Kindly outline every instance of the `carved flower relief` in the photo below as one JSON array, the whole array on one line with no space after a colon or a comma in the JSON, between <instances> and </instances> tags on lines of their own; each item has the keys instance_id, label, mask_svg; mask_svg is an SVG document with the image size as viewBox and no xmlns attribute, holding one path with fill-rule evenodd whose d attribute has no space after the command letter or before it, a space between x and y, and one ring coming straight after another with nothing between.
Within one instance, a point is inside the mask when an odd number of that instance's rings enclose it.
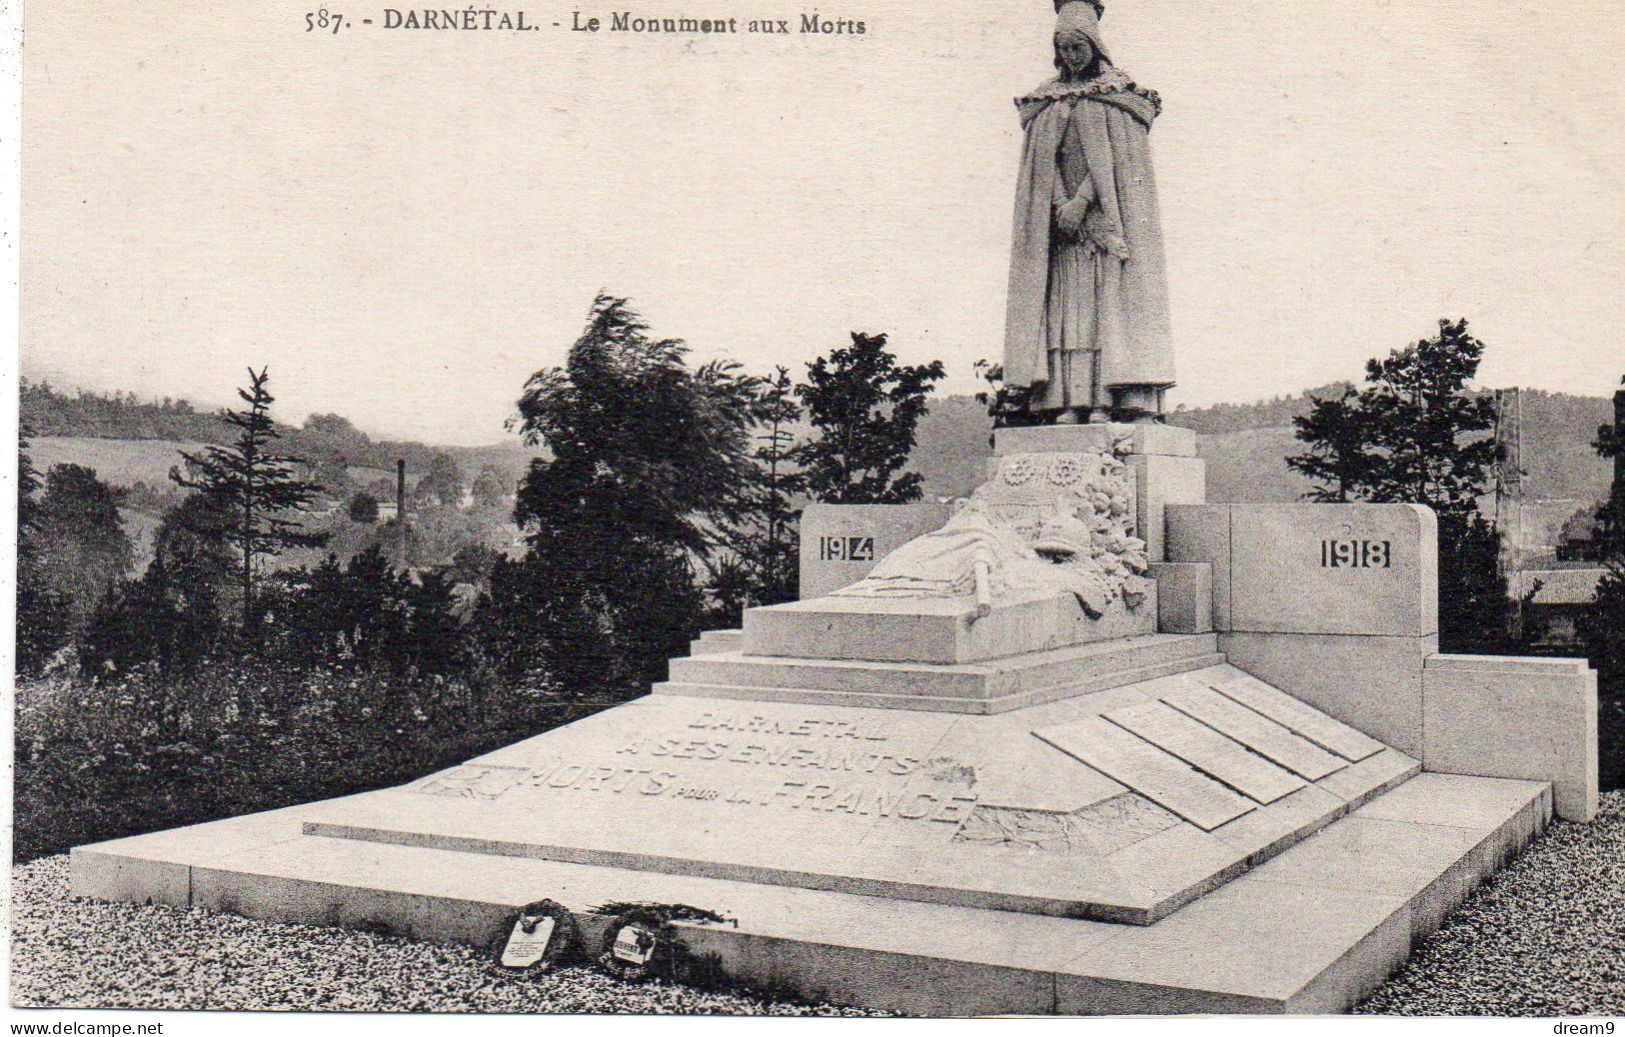
<instances>
[{"instance_id":1,"label":"carved flower relief","mask_svg":"<svg viewBox=\"0 0 1625 1037\"><path fill-rule=\"evenodd\" d=\"M1048 472L1048 479L1051 484L1062 487L1074 485L1083 477L1084 471L1083 465L1074 458L1062 456L1050 464Z\"/></svg>"},{"instance_id":2,"label":"carved flower relief","mask_svg":"<svg viewBox=\"0 0 1625 1037\"><path fill-rule=\"evenodd\" d=\"M1023 485L1031 481L1036 471L1036 466L1030 458L1024 457L1017 457L1006 463L1002 468L1003 481L1008 485L1017 486Z\"/></svg>"}]
</instances>

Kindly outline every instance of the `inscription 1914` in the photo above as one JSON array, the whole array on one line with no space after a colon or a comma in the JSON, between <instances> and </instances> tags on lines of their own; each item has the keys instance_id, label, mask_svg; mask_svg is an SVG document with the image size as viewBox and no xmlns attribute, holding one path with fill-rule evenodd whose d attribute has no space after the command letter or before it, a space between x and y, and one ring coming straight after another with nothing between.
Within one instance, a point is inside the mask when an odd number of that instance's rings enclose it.
<instances>
[{"instance_id":1,"label":"inscription 1914","mask_svg":"<svg viewBox=\"0 0 1625 1037\"><path fill-rule=\"evenodd\" d=\"M867 562L875 560L875 538L871 536L821 536L819 540L819 561L838 561Z\"/></svg>"}]
</instances>

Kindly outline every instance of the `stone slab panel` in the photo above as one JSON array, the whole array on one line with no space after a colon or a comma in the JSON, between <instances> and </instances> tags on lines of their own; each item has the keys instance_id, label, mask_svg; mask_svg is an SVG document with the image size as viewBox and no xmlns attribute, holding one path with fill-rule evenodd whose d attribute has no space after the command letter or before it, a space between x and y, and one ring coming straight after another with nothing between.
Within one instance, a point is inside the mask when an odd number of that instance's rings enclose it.
<instances>
[{"instance_id":1,"label":"stone slab panel","mask_svg":"<svg viewBox=\"0 0 1625 1037\"><path fill-rule=\"evenodd\" d=\"M1231 628L1240 631L1310 634L1420 637L1437 634L1437 523L1430 509L1411 505L1302 504L1298 505L1231 505Z\"/></svg>"},{"instance_id":2,"label":"stone slab panel","mask_svg":"<svg viewBox=\"0 0 1625 1037\"><path fill-rule=\"evenodd\" d=\"M993 845L957 837L986 792L1018 811L1054 805L1062 791L1081 806L1118 791L1107 778L1041 746L1021 719L655 697L584 720L401 789L380 792L338 810L311 809L303 830L315 836L817 889L994 909L1148 923L1165 901L1109 865L1102 853L1057 854L1035 868L1029 847ZM1035 710L1033 719L1051 722L1076 712Z\"/></svg>"},{"instance_id":3,"label":"stone slab panel","mask_svg":"<svg viewBox=\"0 0 1625 1037\"><path fill-rule=\"evenodd\" d=\"M1070 1011L1084 992L1095 992L1101 980L1133 981L1169 991L1172 997L1143 1002L1139 1010L1160 1013L1193 1011L1190 991L1203 991L1222 998L1248 998L1271 1005L1252 1009L1282 1012L1290 999L1316 983L1354 948L1376 936L1385 951L1382 958L1402 960L1409 948L1408 913L1404 895L1368 895L1357 891L1308 888L1257 880L1251 873L1193 903L1149 929L1121 929L1068 964L1059 979L1059 1010ZM1091 978L1095 984L1077 984L1071 975Z\"/></svg>"},{"instance_id":4,"label":"stone slab panel","mask_svg":"<svg viewBox=\"0 0 1625 1037\"><path fill-rule=\"evenodd\" d=\"M149 857L133 857L114 852L102 852L93 847L76 847L70 853L70 888L74 896L117 902L161 905L183 910L191 908L191 865Z\"/></svg>"},{"instance_id":5,"label":"stone slab panel","mask_svg":"<svg viewBox=\"0 0 1625 1037\"><path fill-rule=\"evenodd\" d=\"M949 506L939 501L902 505L838 505L815 503L806 506L799 525L800 549L800 595L804 600L819 597L862 580L885 555L920 535L940 529L950 517Z\"/></svg>"},{"instance_id":6,"label":"stone slab panel","mask_svg":"<svg viewBox=\"0 0 1625 1037\"><path fill-rule=\"evenodd\" d=\"M1568 821L1591 821L1599 806L1596 673L1575 660L1504 660L1440 655L1429 658L1422 678L1425 743L1421 756L1429 771L1551 782L1558 815Z\"/></svg>"},{"instance_id":7,"label":"stone slab panel","mask_svg":"<svg viewBox=\"0 0 1625 1037\"><path fill-rule=\"evenodd\" d=\"M1231 663L1310 706L1395 749L1420 758L1423 751L1422 667L1425 659L1437 652L1437 638L1342 636L1235 632L1220 635L1220 647Z\"/></svg>"},{"instance_id":8,"label":"stone slab panel","mask_svg":"<svg viewBox=\"0 0 1625 1037\"><path fill-rule=\"evenodd\" d=\"M684 930L679 938L688 953L709 959L728 976L745 986L766 992L795 990L803 999L858 1006L910 1016L965 1018L996 1015L1042 1015L1054 1012L1054 983L1052 975L934 956L902 954L855 949L832 955L827 946L798 940L779 939L712 928Z\"/></svg>"},{"instance_id":9,"label":"stone slab panel","mask_svg":"<svg viewBox=\"0 0 1625 1037\"><path fill-rule=\"evenodd\" d=\"M1211 566L1213 594L1213 622L1216 630L1227 631L1231 629L1230 507L1226 505L1170 505L1165 506L1164 525L1166 537L1165 554L1169 564L1205 564Z\"/></svg>"},{"instance_id":10,"label":"stone slab panel","mask_svg":"<svg viewBox=\"0 0 1625 1037\"><path fill-rule=\"evenodd\" d=\"M1210 684L1193 680L1163 696L1163 702L1247 746L1253 751L1310 781L1317 780L1347 766L1347 762L1294 734L1283 726L1223 695Z\"/></svg>"},{"instance_id":11,"label":"stone slab panel","mask_svg":"<svg viewBox=\"0 0 1625 1037\"><path fill-rule=\"evenodd\" d=\"M1206 501L1206 462L1198 458L1155 455L1133 455L1128 459L1136 478L1136 501L1137 535L1147 543L1148 558L1154 562L1167 561L1166 548L1165 510L1168 505L1200 504Z\"/></svg>"},{"instance_id":12,"label":"stone slab panel","mask_svg":"<svg viewBox=\"0 0 1625 1037\"><path fill-rule=\"evenodd\" d=\"M1352 763L1377 754L1385 748L1382 744L1271 686L1248 675L1242 674L1214 685L1215 690L1272 720L1303 738Z\"/></svg>"},{"instance_id":13,"label":"stone slab panel","mask_svg":"<svg viewBox=\"0 0 1625 1037\"><path fill-rule=\"evenodd\" d=\"M1312 887L1318 890L1340 890L1411 895L1435 881L1472 851L1482 839L1481 833L1468 829L1381 820L1350 815L1260 865L1251 874L1271 882Z\"/></svg>"},{"instance_id":14,"label":"stone slab panel","mask_svg":"<svg viewBox=\"0 0 1625 1037\"><path fill-rule=\"evenodd\" d=\"M1166 633L1194 634L1214 631L1213 606L1214 601L1213 568L1210 563L1182 563L1165 562L1150 564L1152 579L1156 582L1158 593L1159 631Z\"/></svg>"},{"instance_id":15,"label":"stone slab panel","mask_svg":"<svg viewBox=\"0 0 1625 1037\"><path fill-rule=\"evenodd\" d=\"M1105 718L1192 765L1207 774L1261 804L1272 803L1305 786L1306 782L1249 750L1241 744L1163 703L1157 702L1106 713Z\"/></svg>"},{"instance_id":16,"label":"stone slab panel","mask_svg":"<svg viewBox=\"0 0 1625 1037\"><path fill-rule=\"evenodd\" d=\"M1385 749L1380 753L1352 765L1316 782L1316 786L1334 795L1353 806L1358 806L1418 775L1422 768L1418 761L1395 750Z\"/></svg>"},{"instance_id":17,"label":"stone slab panel","mask_svg":"<svg viewBox=\"0 0 1625 1037\"><path fill-rule=\"evenodd\" d=\"M1254 803L1210 779L1186 763L1100 717L1089 717L1071 724L1034 731L1037 736L1208 832L1256 807Z\"/></svg>"},{"instance_id":18,"label":"stone slab panel","mask_svg":"<svg viewBox=\"0 0 1625 1037\"><path fill-rule=\"evenodd\" d=\"M1539 804L1542 782L1427 773L1422 773L1358 810L1359 817L1453 827L1488 833L1503 825L1520 810Z\"/></svg>"},{"instance_id":19,"label":"stone slab panel","mask_svg":"<svg viewBox=\"0 0 1625 1037\"><path fill-rule=\"evenodd\" d=\"M1249 813L1217 829L1213 834L1244 855L1249 866L1255 865L1346 815L1351 808L1344 800L1312 784L1308 784L1264 810Z\"/></svg>"}]
</instances>

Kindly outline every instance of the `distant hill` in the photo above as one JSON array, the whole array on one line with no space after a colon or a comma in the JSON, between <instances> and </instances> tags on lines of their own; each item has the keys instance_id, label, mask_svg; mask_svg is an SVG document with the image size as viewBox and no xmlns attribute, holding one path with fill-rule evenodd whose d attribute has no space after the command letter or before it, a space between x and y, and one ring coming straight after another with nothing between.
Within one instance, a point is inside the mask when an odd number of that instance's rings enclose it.
<instances>
[{"instance_id":1,"label":"distant hill","mask_svg":"<svg viewBox=\"0 0 1625 1037\"><path fill-rule=\"evenodd\" d=\"M150 485L166 484L169 466L180 463L177 450L197 451L207 444L229 444L237 435L220 410L204 411L184 400L147 401L126 393L67 392L24 378L19 389L21 422L30 430L36 466L45 471L49 463L42 451L54 452L51 461L66 460L96 468L112 484L128 486L140 479ZM307 460L317 481L342 494L384 477L393 483L396 459L405 459L412 484L436 454L450 455L469 481L486 465L498 470L509 487L516 483L532 459L544 453L514 441L481 447L451 447L404 441L374 440L341 415L312 415L302 426L278 425L281 451ZM92 444L129 443L118 448Z\"/></svg>"},{"instance_id":2,"label":"distant hill","mask_svg":"<svg viewBox=\"0 0 1625 1037\"><path fill-rule=\"evenodd\" d=\"M1310 397L1339 390L1333 385L1250 404L1221 404L1206 408L1180 409L1168 417L1169 423L1198 431L1200 455L1208 461L1209 500L1216 502L1291 502L1300 500L1311 484L1286 466L1285 458L1303 450L1294 433L1292 418L1308 412ZM1591 445L1598 427L1612 420L1612 399L1525 390L1523 408L1523 463L1526 499L1599 500L1607 494L1612 468L1597 456ZM925 493L931 497L964 496L982 481L991 425L982 406L969 396L953 396L935 400L920 426L913 467L925 476Z\"/></svg>"},{"instance_id":3,"label":"distant hill","mask_svg":"<svg viewBox=\"0 0 1625 1037\"><path fill-rule=\"evenodd\" d=\"M95 468L112 484L129 487L140 481L161 494L167 487L168 467L179 462L177 450L230 441L232 431L218 412L204 413L184 401L147 402L125 394L66 393L25 379L21 387L21 419L32 428L34 464L42 470L68 460ZM1337 391L1342 386L1332 385L1255 403L1179 409L1168 422L1199 432L1201 455L1208 460L1209 499L1218 502L1288 502L1302 499L1310 484L1285 466L1285 457L1302 449L1294 436L1291 419L1308 411L1311 396ZM405 458L413 484L437 452L453 456L467 480L489 464L512 486L541 451L512 442L472 448L373 440L340 415L314 415L302 427L280 426L286 451L310 459L319 479L341 492L393 479L395 458ZM1605 496L1612 472L1590 447L1598 427L1612 419L1611 399L1525 390L1523 408L1523 461L1526 498L1595 501ZM983 481L992 426L982 405L969 395L935 398L920 425L911 467L924 475L927 497L964 497Z\"/></svg>"}]
</instances>

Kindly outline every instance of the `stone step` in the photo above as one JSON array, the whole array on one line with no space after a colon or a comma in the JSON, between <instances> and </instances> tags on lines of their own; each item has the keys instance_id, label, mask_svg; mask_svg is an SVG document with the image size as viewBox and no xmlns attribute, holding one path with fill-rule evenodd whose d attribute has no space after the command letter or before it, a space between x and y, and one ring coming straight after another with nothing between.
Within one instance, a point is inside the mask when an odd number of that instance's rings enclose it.
<instances>
[{"instance_id":1,"label":"stone step","mask_svg":"<svg viewBox=\"0 0 1625 1037\"><path fill-rule=\"evenodd\" d=\"M653 695L772 702L851 706L861 708L890 709L994 715L1082 695L1117 688L1165 676L1199 670L1225 663L1225 655L1213 652L1192 655L1181 654L1126 669L1095 671L1064 683L1046 685L986 698L968 695L891 693L878 691L839 691L811 688L686 683L673 680L653 686Z\"/></svg>"},{"instance_id":2,"label":"stone step","mask_svg":"<svg viewBox=\"0 0 1625 1037\"><path fill-rule=\"evenodd\" d=\"M1377 985L1479 885L1543 831L1551 816L1551 790L1546 784L1428 773L1411 779L1349 812L1206 897L1147 927L697 876L314 836L302 832L303 806L74 849L69 870L73 896L230 913L276 922L382 931L411 939L487 948L507 930L518 907L544 896L569 908L587 947L602 945L610 920L601 905L632 902L692 904L724 915L728 924L677 923L672 934L690 960L737 983L878 1010L938 1017L1006 1014L1321 1013L1347 1010Z\"/></svg>"},{"instance_id":3,"label":"stone step","mask_svg":"<svg viewBox=\"0 0 1625 1037\"><path fill-rule=\"evenodd\" d=\"M739 630L713 630L701 632L700 637L690 642L690 656L712 655L740 651L743 646L743 632Z\"/></svg>"},{"instance_id":4,"label":"stone step","mask_svg":"<svg viewBox=\"0 0 1625 1037\"><path fill-rule=\"evenodd\" d=\"M669 678L673 684L758 690L774 688L926 700L943 698L993 700L1029 692L1088 685L1099 691L1102 677L1216 654L1217 637L1210 635L1150 635L1026 655L1011 659L959 665L822 660L748 655L733 651L671 661Z\"/></svg>"}]
</instances>

